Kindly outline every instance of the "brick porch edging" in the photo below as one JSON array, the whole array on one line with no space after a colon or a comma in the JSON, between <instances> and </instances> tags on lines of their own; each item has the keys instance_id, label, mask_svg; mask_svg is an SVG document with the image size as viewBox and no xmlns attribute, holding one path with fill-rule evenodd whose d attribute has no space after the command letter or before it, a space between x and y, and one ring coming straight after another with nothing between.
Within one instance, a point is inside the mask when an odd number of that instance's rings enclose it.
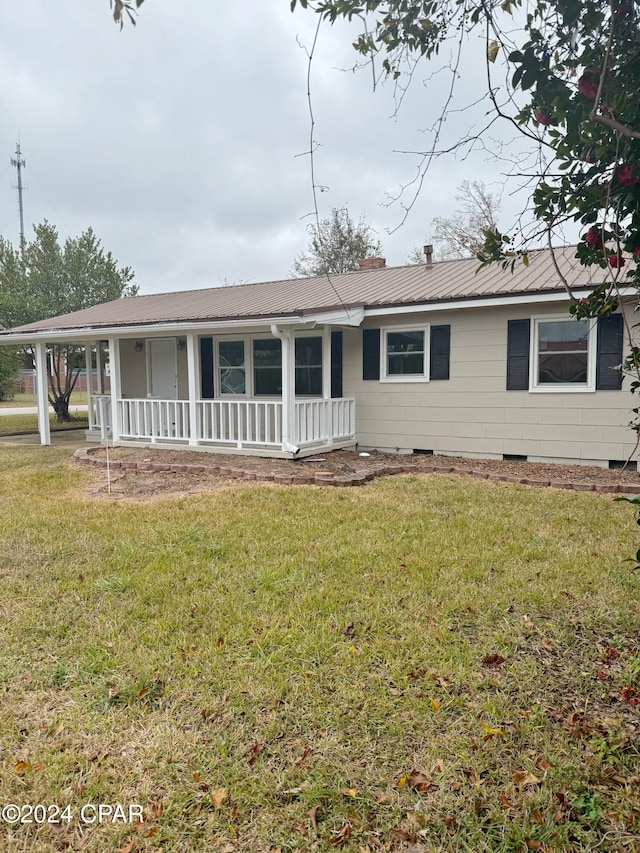
<instances>
[{"instance_id":1,"label":"brick porch edging","mask_svg":"<svg viewBox=\"0 0 640 853\"><path fill-rule=\"evenodd\" d=\"M492 473L449 465L423 464L418 465L382 464L366 472L348 475L320 474L305 476L259 472L223 465L168 464L117 460L110 462L110 469L136 470L144 472L209 474L218 475L232 479L276 483L286 485L323 485L344 487L361 485L379 477L401 474L461 474L481 479L539 487L548 487L585 492L632 494L640 492L640 484L636 486L620 484L568 482L557 480L542 480L512 475ZM107 468L106 459L98 459L93 456L100 448L80 448L74 452L74 458L80 463L101 468Z\"/></svg>"}]
</instances>

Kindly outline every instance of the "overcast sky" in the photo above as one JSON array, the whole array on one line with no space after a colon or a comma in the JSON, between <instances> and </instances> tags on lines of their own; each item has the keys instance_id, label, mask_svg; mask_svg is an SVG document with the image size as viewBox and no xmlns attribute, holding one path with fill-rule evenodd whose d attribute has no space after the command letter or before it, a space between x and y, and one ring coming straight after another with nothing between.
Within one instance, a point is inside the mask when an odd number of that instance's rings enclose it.
<instances>
[{"instance_id":1,"label":"overcast sky","mask_svg":"<svg viewBox=\"0 0 640 853\"><path fill-rule=\"evenodd\" d=\"M313 204L309 157L310 121L307 97L307 52L313 41L317 18L307 10L291 13L289 0L145 0L136 25L120 31L111 20L108 0L31 0L25 3L3 3L0 12L0 233L17 245L19 228L15 169L10 166L18 138L26 161L24 202L27 239L32 235L32 224L46 219L56 225L63 239L91 227L121 264L133 267L141 294L289 277L294 256L305 248ZM513 199L500 183L506 165L489 154L501 152L498 142L464 160L448 157L435 163L404 226L399 204L388 206L389 198L415 176L419 157L396 152L423 150L431 145L429 133L450 82L444 73L428 77L436 69L420 68L396 119L392 86L372 87L372 70L349 71L358 58L350 44L359 27L322 25L310 77L315 122L315 165L320 217L345 204L356 219L362 216L377 230L389 266L405 264L410 251L430 238L432 217L452 215L457 184L463 179L483 179L494 192L503 193L504 229L509 228L515 212L527 204L526 196ZM461 71L459 108L484 94L484 64L473 36ZM482 124L485 106L451 115L442 143L451 143L473 123Z\"/></svg>"}]
</instances>

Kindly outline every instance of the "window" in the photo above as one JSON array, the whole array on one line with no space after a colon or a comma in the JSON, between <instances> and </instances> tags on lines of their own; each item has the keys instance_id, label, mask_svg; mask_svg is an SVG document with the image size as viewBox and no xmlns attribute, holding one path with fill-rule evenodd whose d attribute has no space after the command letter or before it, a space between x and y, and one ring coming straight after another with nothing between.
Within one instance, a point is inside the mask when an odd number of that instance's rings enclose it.
<instances>
[{"instance_id":1,"label":"window","mask_svg":"<svg viewBox=\"0 0 640 853\"><path fill-rule=\"evenodd\" d=\"M295 339L295 395L322 396L322 337L301 337Z\"/></svg>"},{"instance_id":2,"label":"window","mask_svg":"<svg viewBox=\"0 0 640 853\"><path fill-rule=\"evenodd\" d=\"M383 330L383 343L382 347L383 367L381 377L382 381L428 381L429 376L428 353L427 345L428 339L428 327L419 328L400 328Z\"/></svg>"},{"instance_id":3,"label":"window","mask_svg":"<svg viewBox=\"0 0 640 853\"><path fill-rule=\"evenodd\" d=\"M219 340L218 345L218 372L220 395L244 395L246 391L245 362L245 346L242 340L229 341Z\"/></svg>"},{"instance_id":4,"label":"window","mask_svg":"<svg viewBox=\"0 0 640 853\"><path fill-rule=\"evenodd\" d=\"M253 341L254 395L259 396L263 395L274 396L282 395L282 363L281 342L277 339L258 339Z\"/></svg>"},{"instance_id":5,"label":"window","mask_svg":"<svg viewBox=\"0 0 640 853\"><path fill-rule=\"evenodd\" d=\"M594 321L546 317L535 320L533 340L534 350L532 360L533 372L530 390L595 390L595 333L596 325Z\"/></svg>"}]
</instances>

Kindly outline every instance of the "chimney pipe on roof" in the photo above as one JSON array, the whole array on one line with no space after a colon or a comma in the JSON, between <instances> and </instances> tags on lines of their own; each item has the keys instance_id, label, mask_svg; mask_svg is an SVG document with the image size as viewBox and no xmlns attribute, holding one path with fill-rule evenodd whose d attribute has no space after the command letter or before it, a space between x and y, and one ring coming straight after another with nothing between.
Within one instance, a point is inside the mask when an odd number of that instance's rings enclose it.
<instances>
[{"instance_id":1,"label":"chimney pipe on roof","mask_svg":"<svg viewBox=\"0 0 640 853\"><path fill-rule=\"evenodd\" d=\"M433 245L429 244L424 246L424 252L426 259L426 266L431 267L433 262L432 258L433 252Z\"/></svg>"},{"instance_id":2,"label":"chimney pipe on roof","mask_svg":"<svg viewBox=\"0 0 640 853\"><path fill-rule=\"evenodd\" d=\"M359 268L361 271L366 270L380 269L385 268L386 264L386 259L379 257L373 257L369 258L359 259Z\"/></svg>"}]
</instances>

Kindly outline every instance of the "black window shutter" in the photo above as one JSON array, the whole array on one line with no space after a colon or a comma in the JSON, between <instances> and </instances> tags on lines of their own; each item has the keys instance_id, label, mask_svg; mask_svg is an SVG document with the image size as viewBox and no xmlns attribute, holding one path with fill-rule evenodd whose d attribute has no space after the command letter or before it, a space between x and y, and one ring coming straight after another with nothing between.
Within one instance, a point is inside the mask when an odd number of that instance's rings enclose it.
<instances>
[{"instance_id":1,"label":"black window shutter","mask_svg":"<svg viewBox=\"0 0 640 853\"><path fill-rule=\"evenodd\" d=\"M342 331L332 331L331 336L331 398L341 398L343 395L343 335Z\"/></svg>"},{"instance_id":2,"label":"black window shutter","mask_svg":"<svg viewBox=\"0 0 640 853\"><path fill-rule=\"evenodd\" d=\"M201 377L201 393L202 399L214 399L214 379L213 356L213 339L210 337L204 337L200 339L200 355Z\"/></svg>"},{"instance_id":3,"label":"black window shutter","mask_svg":"<svg viewBox=\"0 0 640 853\"><path fill-rule=\"evenodd\" d=\"M622 383L622 375L620 371L613 369L622 363L623 355L623 319L621 314L613 314L606 317L599 317L597 324L597 355L596 390L620 390Z\"/></svg>"},{"instance_id":4,"label":"black window shutter","mask_svg":"<svg viewBox=\"0 0 640 853\"><path fill-rule=\"evenodd\" d=\"M430 326L430 380L448 380L450 377L450 325Z\"/></svg>"},{"instance_id":5,"label":"black window shutter","mask_svg":"<svg viewBox=\"0 0 640 853\"><path fill-rule=\"evenodd\" d=\"M380 376L380 329L363 329L363 380L379 380Z\"/></svg>"},{"instance_id":6,"label":"black window shutter","mask_svg":"<svg viewBox=\"0 0 640 853\"><path fill-rule=\"evenodd\" d=\"M507 390L529 390L530 333L530 319L508 321L507 352Z\"/></svg>"}]
</instances>

